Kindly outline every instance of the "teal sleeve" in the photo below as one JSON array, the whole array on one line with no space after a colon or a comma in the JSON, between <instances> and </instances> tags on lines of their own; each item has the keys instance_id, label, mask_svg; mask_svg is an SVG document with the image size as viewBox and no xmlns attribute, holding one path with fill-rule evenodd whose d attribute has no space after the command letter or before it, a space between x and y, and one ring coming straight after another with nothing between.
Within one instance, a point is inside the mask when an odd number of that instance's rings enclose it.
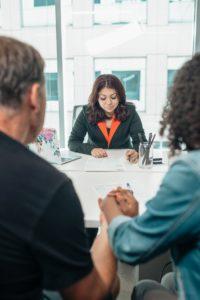
<instances>
[{"instance_id":1,"label":"teal sleeve","mask_svg":"<svg viewBox=\"0 0 200 300\"><path fill-rule=\"evenodd\" d=\"M196 196L200 194L200 189L199 178L185 162L179 161L173 165L165 177L155 197L148 202L146 206L146 212L140 216L129 218L119 217L113 220L109 226L109 239L114 252L119 259L130 264L135 265L139 263L144 262L167 250L179 240L188 234L192 235L195 231L195 226L191 221L191 216L189 219L189 214L195 213L195 203Z\"/></svg>"}]
</instances>

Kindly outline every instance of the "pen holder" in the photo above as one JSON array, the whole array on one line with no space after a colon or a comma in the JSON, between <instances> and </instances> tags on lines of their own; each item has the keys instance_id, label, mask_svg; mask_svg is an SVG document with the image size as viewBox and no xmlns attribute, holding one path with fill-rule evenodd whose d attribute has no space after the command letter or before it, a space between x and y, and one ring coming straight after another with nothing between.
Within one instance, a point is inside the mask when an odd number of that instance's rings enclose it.
<instances>
[{"instance_id":1,"label":"pen holder","mask_svg":"<svg viewBox=\"0 0 200 300\"><path fill-rule=\"evenodd\" d=\"M139 167L141 168L148 169L152 168L153 164L153 146L152 144L150 148L149 145L147 142L142 142L144 143L140 143L139 148Z\"/></svg>"}]
</instances>

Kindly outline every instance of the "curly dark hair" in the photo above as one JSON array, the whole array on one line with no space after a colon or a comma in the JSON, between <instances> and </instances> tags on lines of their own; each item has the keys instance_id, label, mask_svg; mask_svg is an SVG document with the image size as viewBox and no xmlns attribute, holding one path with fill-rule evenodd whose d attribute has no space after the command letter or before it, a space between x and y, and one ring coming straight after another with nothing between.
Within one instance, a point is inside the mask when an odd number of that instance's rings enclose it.
<instances>
[{"instance_id":1,"label":"curly dark hair","mask_svg":"<svg viewBox=\"0 0 200 300\"><path fill-rule=\"evenodd\" d=\"M105 87L116 90L117 94L119 98L119 103L116 109L115 110L115 116L117 120L123 121L127 119L129 113L127 109L126 98L125 90L121 82L116 76L109 74L101 74L95 81L93 87L92 92L89 98L88 108L87 111L88 119L91 124L96 124L100 121L104 121L102 120L108 119L108 117L105 112L100 106L98 100L99 96L99 92Z\"/></svg>"},{"instance_id":2,"label":"curly dark hair","mask_svg":"<svg viewBox=\"0 0 200 300\"><path fill-rule=\"evenodd\" d=\"M169 144L171 155L173 155L185 145L187 150L192 150L200 148L200 54L195 54L192 59L186 62L176 74L172 88L169 92L167 105L165 107L163 112L162 117L160 132L162 137L167 129L168 133Z\"/></svg>"}]
</instances>

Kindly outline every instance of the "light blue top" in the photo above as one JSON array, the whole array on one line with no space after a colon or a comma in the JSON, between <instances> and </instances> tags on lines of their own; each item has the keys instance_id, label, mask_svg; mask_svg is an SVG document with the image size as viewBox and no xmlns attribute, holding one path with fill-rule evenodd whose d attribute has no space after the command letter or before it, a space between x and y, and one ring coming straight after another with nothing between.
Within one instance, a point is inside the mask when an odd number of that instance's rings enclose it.
<instances>
[{"instance_id":1,"label":"light blue top","mask_svg":"<svg viewBox=\"0 0 200 300\"><path fill-rule=\"evenodd\" d=\"M147 261L170 248L174 264L179 292L179 299L195 300L200 299L200 150L196 150L182 156L176 161L172 165L164 178L159 190L154 198L147 202L145 214L132 218L124 216L119 216L112 220L108 230L110 243L116 256L122 261L134 265Z\"/></svg>"}]
</instances>

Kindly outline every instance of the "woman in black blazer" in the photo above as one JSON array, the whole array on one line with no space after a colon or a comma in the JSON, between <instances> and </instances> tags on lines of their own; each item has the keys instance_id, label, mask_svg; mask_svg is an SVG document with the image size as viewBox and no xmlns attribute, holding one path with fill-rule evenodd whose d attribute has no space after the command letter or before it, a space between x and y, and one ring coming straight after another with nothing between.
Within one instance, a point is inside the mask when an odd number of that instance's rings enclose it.
<instances>
[{"instance_id":1,"label":"woman in black blazer","mask_svg":"<svg viewBox=\"0 0 200 300\"><path fill-rule=\"evenodd\" d=\"M127 149L126 156L129 161L136 162L138 158L139 139L138 135L140 132L143 141L146 141L144 132L140 118L135 109L135 105L126 103L126 97L124 88L120 80L116 76L109 74L108 75L104 74L99 76L95 81L93 87L92 92L90 96L88 105L83 106L83 108L74 125L70 135L68 145L70 150L86 154L90 154L96 157L106 157L107 153L105 149ZM88 139L87 144L83 142L87 133L88 135Z\"/></svg>"}]
</instances>

